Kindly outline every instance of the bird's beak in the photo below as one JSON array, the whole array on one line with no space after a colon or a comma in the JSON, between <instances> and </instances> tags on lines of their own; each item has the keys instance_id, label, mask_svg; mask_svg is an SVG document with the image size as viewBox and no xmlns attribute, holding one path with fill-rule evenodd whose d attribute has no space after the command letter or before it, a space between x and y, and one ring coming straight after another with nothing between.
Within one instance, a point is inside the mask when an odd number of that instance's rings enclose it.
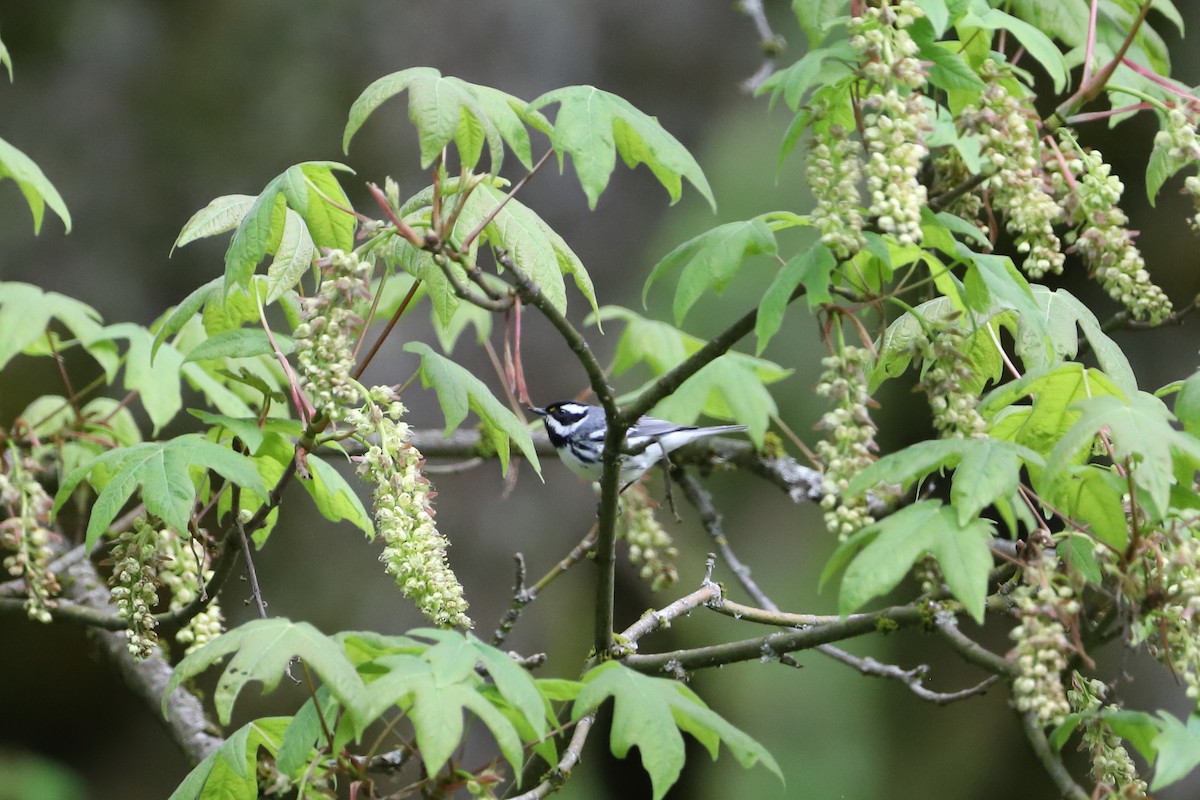
<instances>
[{"instance_id":1,"label":"bird's beak","mask_svg":"<svg viewBox=\"0 0 1200 800\"><path fill-rule=\"evenodd\" d=\"M547 413L546 409L544 408L529 406L528 409L531 412L544 417Z\"/></svg>"}]
</instances>

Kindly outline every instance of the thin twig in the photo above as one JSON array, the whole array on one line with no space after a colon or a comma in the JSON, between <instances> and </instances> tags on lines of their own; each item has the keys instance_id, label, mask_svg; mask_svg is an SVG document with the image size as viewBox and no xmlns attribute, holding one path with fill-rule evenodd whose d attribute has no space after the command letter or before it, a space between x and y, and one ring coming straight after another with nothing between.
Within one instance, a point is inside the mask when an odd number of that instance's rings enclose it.
<instances>
[{"instance_id":1,"label":"thin twig","mask_svg":"<svg viewBox=\"0 0 1200 800\"><path fill-rule=\"evenodd\" d=\"M997 675L1006 677L1012 674L1012 666L1007 660L979 644L962 633L954 616L948 613L940 613L935 618L935 629L959 656L965 660Z\"/></svg>"},{"instance_id":2,"label":"thin twig","mask_svg":"<svg viewBox=\"0 0 1200 800\"><path fill-rule=\"evenodd\" d=\"M695 477L681 470L676 470L674 477L680 485L687 500L694 506L698 513L703 526L716 547L723 561L735 575L739 583L760 606L767 607L775 606L770 599L751 577L751 570L734 553L727 539L722 526L722 518L715 508L711 496Z\"/></svg>"},{"instance_id":3,"label":"thin twig","mask_svg":"<svg viewBox=\"0 0 1200 800\"><path fill-rule=\"evenodd\" d=\"M764 61L751 77L743 81L742 88L749 93L754 93L774 70L776 59L786 45L785 39L773 31L768 20L761 0L739 0L738 9L751 18L759 37L760 49L764 56Z\"/></svg>"},{"instance_id":4,"label":"thin twig","mask_svg":"<svg viewBox=\"0 0 1200 800\"><path fill-rule=\"evenodd\" d=\"M584 745L597 716L593 713L584 716L576 724L570 741L558 763L548 777L528 792L515 796L510 800L541 800L558 789L570 775L573 768L579 763Z\"/></svg>"},{"instance_id":5,"label":"thin twig","mask_svg":"<svg viewBox=\"0 0 1200 800\"><path fill-rule=\"evenodd\" d=\"M356 380L360 379L367 366L372 360L392 330L409 306L421 283L421 279L415 279L413 284L384 329L375 341L365 357L355 368L353 376Z\"/></svg>"},{"instance_id":6,"label":"thin twig","mask_svg":"<svg viewBox=\"0 0 1200 800\"><path fill-rule=\"evenodd\" d=\"M464 251L468 250L472 243L494 219L497 215L537 172L553 153L555 149L549 148L522 178L517 181L506 195L486 217L478 223L474 229L467 234L459 248Z\"/></svg>"},{"instance_id":7,"label":"thin twig","mask_svg":"<svg viewBox=\"0 0 1200 800\"><path fill-rule=\"evenodd\" d=\"M260 618L268 619L267 606L258 581L251 551L249 537L244 525L238 517L238 511L240 507L240 487L234 485L231 496L231 512L235 518L235 523L240 536L241 548L245 559L247 572L251 586L252 597L256 603Z\"/></svg>"},{"instance_id":8,"label":"thin twig","mask_svg":"<svg viewBox=\"0 0 1200 800\"><path fill-rule=\"evenodd\" d=\"M498 647L504 643L519 617L522 610L532 599L526 592L526 566L523 555L519 552L514 555L515 568L516 572L513 589L513 599L510 607L500 621L493 635L491 646Z\"/></svg>"},{"instance_id":9,"label":"thin twig","mask_svg":"<svg viewBox=\"0 0 1200 800\"><path fill-rule=\"evenodd\" d=\"M820 645L855 637L876 631L880 625L891 627L911 627L923 624L926 618L926 610L916 605L890 607L873 613L850 615L834 623L791 631L780 631L766 636L720 644L646 655L634 654L621 659L626 666L647 673L665 672L673 674L738 662L776 658L783 653L815 648Z\"/></svg>"},{"instance_id":10,"label":"thin twig","mask_svg":"<svg viewBox=\"0 0 1200 800\"><path fill-rule=\"evenodd\" d=\"M857 657L838 649L837 654L831 653L827 654L844 664L852 667L864 675L895 680L903 684L919 699L939 705L944 705L983 694L1001 678L997 675L991 675L978 684L959 691L951 692L932 691L924 687L923 683L929 672L929 665L922 665L906 670L894 665L880 662L870 657Z\"/></svg>"},{"instance_id":11,"label":"thin twig","mask_svg":"<svg viewBox=\"0 0 1200 800\"><path fill-rule=\"evenodd\" d=\"M497 301L486 295L482 296L471 291L469 287L460 280L453 267L458 263L453 262L444 255L436 253L432 257L434 262L443 273L456 296L483 309L494 312L506 311L512 304L512 297L503 297Z\"/></svg>"},{"instance_id":12,"label":"thin twig","mask_svg":"<svg viewBox=\"0 0 1200 800\"><path fill-rule=\"evenodd\" d=\"M706 572L700 588L658 610L650 610L622 632L619 637L622 643L633 644L645 636L657 630L669 627L672 621L704 605L721 602L722 593L721 586L712 580L712 573L715 563L715 555L709 554L706 561Z\"/></svg>"}]
</instances>

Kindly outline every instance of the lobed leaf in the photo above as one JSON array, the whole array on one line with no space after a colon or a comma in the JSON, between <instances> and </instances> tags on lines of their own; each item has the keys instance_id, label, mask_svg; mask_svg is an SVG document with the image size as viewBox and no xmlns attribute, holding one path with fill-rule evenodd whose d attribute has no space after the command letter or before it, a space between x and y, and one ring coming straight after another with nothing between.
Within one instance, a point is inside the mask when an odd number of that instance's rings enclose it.
<instances>
[{"instance_id":1,"label":"lobed leaf","mask_svg":"<svg viewBox=\"0 0 1200 800\"><path fill-rule=\"evenodd\" d=\"M833 300L829 290L832 272L837 266L836 260L826 246L817 244L802 251L788 261L777 274L760 301L755 327L756 341L756 355L760 355L770 341L779 330L786 310L798 288L803 285L810 310Z\"/></svg>"},{"instance_id":2,"label":"lobed leaf","mask_svg":"<svg viewBox=\"0 0 1200 800\"><path fill-rule=\"evenodd\" d=\"M307 458L309 473L308 478L301 478L301 483L311 496L317 508L325 518L335 522L347 520L362 530L370 540L374 538L375 532L370 516L357 494L340 473L324 460L310 453Z\"/></svg>"},{"instance_id":3,"label":"lobed leaf","mask_svg":"<svg viewBox=\"0 0 1200 800\"><path fill-rule=\"evenodd\" d=\"M1200 762L1200 715L1192 713L1185 723L1167 712L1159 710L1159 719L1155 721L1160 733L1153 739L1157 755L1154 761L1155 775L1150 787L1151 791L1157 791L1186 777Z\"/></svg>"},{"instance_id":4,"label":"lobed leaf","mask_svg":"<svg viewBox=\"0 0 1200 800\"><path fill-rule=\"evenodd\" d=\"M715 198L702 170L687 149L654 119L622 98L591 86L571 86L549 92L531 102L527 110L536 111L556 103L559 107L554 123L547 131L562 168L564 155L570 155L590 205L593 209L612 175L618 151L629 168L644 162L669 193L673 205L682 195L682 179L686 178L708 201L715 211Z\"/></svg>"},{"instance_id":5,"label":"lobed leaf","mask_svg":"<svg viewBox=\"0 0 1200 800\"><path fill-rule=\"evenodd\" d=\"M427 168L448 144L454 143L464 168L473 169L478 162L484 139L488 145L492 171L499 172L503 158L503 146L506 142L524 166L532 167L531 151L526 122L537 123L537 115L527 113L523 101L498 90L442 75L438 70L427 67L414 67L385 76L375 81L364 90L352 105L343 137L343 151L348 152L350 141L373 112L386 101L406 90L409 94L408 116L418 131L423 169Z\"/></svg>"},{"instance_id":6,"label":"lobed leaf","mask_svg":"<svg viewBox=\"0 0 1200 800\"><path fill-rule=\"evenodd\" d=\"M302 658L307 668L317 675L344 705L362 693L364 684L336 641L324 635L309 623L291 621L284 618L251 620L221 635L184 658L174 669L164 694L163 713L167 714L166 698L182 683L195 677L228 656L233 655L215 687L214 702L221 724L228 724L238 695L251 680L261 683L264 693L273 690L287 672L294 658Z\"/></svg>"},{"instance_id":7,"label":"lobed leaf","mask_svg":"<svg viewBox=\"0 0 1200 800\"><path fill-rule=\"evenodd\" d=\"M594 287L585 267L563 238L529 207L514 199L504 202L505 192L485 182L476 188L464 209L459 226L480 222L500 204L504 204L485 228L483 235L494 247L507 251L522 270L531 278L559 311L564 311L567 303L563 277L571 275L577 287L595 311L597 304Z\"/></svg>"},{"instance_id":8,"label":"lobed leaf","mask_svg":"<svg viewBox=\"0 0 1200 800\"><path fill-rule=\"evenodd\" d=\"M465 419L468 411L473 411L483 423L483 433L496 449L504 473L508 473L509 441L515 443L540 476L540 464L527 426L509 409L497 400L485 384L464 368L435 352L423 342L409 342L404 349L421 357L422 386L434 388L446 419L445 435L449 436Z\"/></svg>"},{"instance_id":9,"label":"lobed leaf","mask_svg":"<svg viewBox=\"0 0 1200 800\"><path fill-rule=\"evenodd\" d=\"M1176 430L1171 424L1174 418L1160 399L1139 391L1127 400L1112 396L1091 397L1074 405L1080 414L1079 419L1062 435L1047 459L1046 470L1049 476L1055 476L1106 428L1114 461L1129 463L1138 486L1145 491L1153 514L1157 520L1168 512L1171 488L1176 482L1173 453L1200 463L1200 441L1186 432Z\"/></svg>"},{"instance_id":10,"label":"lobed leaf","mask_svg":"<svg viewBox=\"0 0 1200 800\"><path fill-rule=\"evenodd\" d=\"M221 745L198 764L170 796L169 800L254 800L259 797L257 774L258 751L262 747L271 757L280 751L285 730L292 718L286 717L268 717L252 721L228 736Z\"/></svg>"},{"instance_id":11,"label":"lobed leaf","mask_svg":"<svg viewBox=\"0 0 1200 800\"><path fill-rule=\"evenodd\" d=\"M187 534L190 517L197 500L197 489L190 473L190 468L201 465L264 498L268 492L252 460L227 448L204 439L198 434L186 434L164 442L149 442L110 450L76 469L65 477L56 495L54 507L57 511L85 477L95 482L97 471L102 467L111 475L99 493L91 512L85 537L85 546L90 551L138 488L146 510L180 533Z\"/></svg>"},{"instance_id":12,"label":"lobed leaf","mask_svg":"<svg viewBox=\"0 0 1200 800\"><path fill-rule=\"evenodd\" d=\"M244 214L238 222L225 256L224 295L229 296L236 290L247 291L256 266L269 254L277 254L268 274L267 302L272 302L297 283L309 265L317 247L352 249L356 220L348 210L349 202L333 174L334 170L351 171L349 167L334 162L314 161L294 165L270 181L259 195L246 208L244 196L233 195L217 199L190 220L177 240L177 246L224 230L232 218L244 208ZM288 217L289 206L300 218Z\"/></svg>"},{"instance_id":13,"label":"lobed leaf","mask_svg":"<svg viewBox=\"0 0 1200 800\"><path fill-rule=\"evenodd\" d=\"M191 349L184 358L184 363L204 360L251 357L262 355L274 356L276 344L282 354L287 355L294 351L294 343L289 335L274 333L274 345L266 332L260 329L238 329L218 333Z\"/></svg>"},{"instance_id":14,"label":"lobed leaf","mask_svg":"<svg viewBox=\"0 0 1200 800\"><path fill-rule=\"evenodd\" d=\"M71 297L54 292L47 292L34 285L20 282L0 282L0 370L19 353L50 355L53 351L44 345L52 322L57 322L64 326L84 348L103 368L109 380L114 377L119 361L116 348L99 336L102 327L100 315L91 307ZM60 352L73 344L56 339L56 349Z\"/></svg>"},{"instance_id":15,"label":"lobed leaf","mask_svg":"<svg viewBox=\"0 0 1200 800\"><path fill-rule=\"evenodd\" d=\"M0 182L7 177L16 182L30 208L33 218L35 235L39 233L44 215L45 206L48 205L63 221L66 234L71 231L71 218L66 206L57 190L33 160L21 151L4 140L0 138ZM0 56L7 56L7 52L0 52Z\"/></svg>"},{"instance_id":16,"label":"lobed leaf","mask_svg":"<svg viewBox=\"0 0 1200 800\"><path fill-rule=\"evenodd\" d=\"M682 424L691 424L703 414L747 424L752 440L760 444L776 410L775 401L766 387L789 376L793 372L770 361L731 351L715 359L682 384L678 390L655 406L652 413ZM618 376L640 362L646 364L654 375L661 375L673 368L702 347L706 341L681 331L669 324L646 319L627 309L607 305L595 318L599 320L619 319L628 323L617 345L612 366L612 373Z\"/></svg>"},{"instance_id":17,"label":"lobed leaf","mask_svg":"<svg viewBox=\"0 0 1200 800\"><path fill-rule=\"evenodd\" d=\"M676 325L681 323L687 312L705 291L711 288L719 294L726 288L747 256L758 254L774 254L777 250L777 242L768 221L769 215L764 214L749 220L722 224L678 246L655 265L643 287L642 300L644 305L649 291L655 281L665 274L681 268L682 272L677 285L673 308Z\"/></svg>"},{"instance_id":18,"label":"lobed leaf","mask_svg":"<svg viewBox=\"0 0 1200 800\"><path fill-rule=\"evenodd\" d=\"M781 770L768 751L757 742L709 709L698 696L677 681L642 675L613 660L590 669L582 678L583 686L572 707L572 719L577 720L596 709L610 696L614 702L610 741L611 752L618 758L624 758L631 747L637 746L643 767L651 779L654 800L659 800L677 780L684 764L685 752L681 731L688 732L705 744L715 759L718 742L723 742L745 768L760 763L782 780Z\"/></svg>"},{"instance_id":19,"label":"lobed leaf","mask_svg":"<svg viewBox=\"0 0 1200 800\"><path fill-rule=\"evenodd\" d=\"M839 598L839 614L848 614L860 608L870 600L894 589L907 574L918 558L928 553L937 560L950 590L977 622L982 622L992 559L989 547L992 537L991 522L975 518L962 524L955 509L935 500L918 502L862 529L856 543L866 543L850 562L843 577Z\"/></svg>"},{"instance_id":20,"label":"lobed leaf","mask_svg":"<svg viewBox=\"0 0 1200 800\"><path fill-rule=\"evenodd\" d=\"M1048 35L1029 23L996 8L988 8L977 15L974 8L963 17L962 24L969 27L980 27L992 30L1005 30L1011 33L1034 59L1041 65L1053 82L1055 93L1062 94L1070 78L1066 62L1061 52Z\"/></svg>"}]
</instances>

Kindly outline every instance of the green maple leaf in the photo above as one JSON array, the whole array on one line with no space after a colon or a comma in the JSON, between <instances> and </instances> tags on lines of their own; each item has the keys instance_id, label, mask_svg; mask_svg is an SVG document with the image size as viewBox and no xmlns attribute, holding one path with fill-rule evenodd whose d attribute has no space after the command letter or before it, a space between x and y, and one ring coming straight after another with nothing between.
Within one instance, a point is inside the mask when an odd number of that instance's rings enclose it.
<instances>
[{"instance_id":1,"label":"green maple leaf","mask_svg":"<svg viewBox=\"0 0 1200 800\"><path fill-rule=\"evenodd\" d=\"M295 164L270 181L258 196L231 195L218 198L195 214L184 227L176 241L177 246L236 227L225 256L224 294L229 295L236 289L247 291L256 266L268 253L276 256L268 273L270 287L267 302L276 299L298 282L319 247L350 250L354 243L355 217L346 209L351 205L333 174L335 170L352 172L349 167L335 162L320 161ZM288 210L299 216L293 219Z\"/></svg>"},{"instance_id":2,"label":"green maple leaf","mask_svg":"<svg viewBox=\"0 0 1200 800\"><path fill-rule=\"evenodd\" d=\"M364 689L346 705L356 722L356 735L360 735L365 726L398 705L412 723L423 763L431 776L441 769L460 745L464 732L463 712L468 710L487 726L515 773L520 773L523 743L534 744L544 737L548 729L545 703L532 677L505 654L469 634L420 628L410 634L435 641L431 647L403 638L390 640L371 634L342 634L345 646L369 657L363 674L370 676ZM494 683L489 685L478 670L482 666Z\"/></svg>"},{"instance_id":3,"label":"green maple leaf","mask_svg":"<svg viewBox=\"0 0 1200 800\"><path fill-rule=\"evenodd\" d=\"M422 342L411 342L403 349L421 356L422 386L434 388L446 419L445 435L449 436L466 418L468 411L473 411L483 423L483 434L495 448L504 473L507 473L511 441L515 443L540 476L540 465L528 428L515 414L494 396L484 383L464 368L438 353Z\"/></svg>"},{"instance_id":4,"label":"green maple leaf","mask_svg":"<svg viewBox=\"0 0 1200 800\"><path fill-rule=\"evenodd\" d=\"M19 353L38 355L51 355L54 351L47 345L48 327L54 320L64 326L75 338L71 341L55 340L57 353L78 342L102 366L109 380L115 375L119 362L117 349L97 336L102 327L100 314L89 306L75 299L56 292L47 292L34 285L20 282L0 282L0 370Z\"/></svg>"},{"instance_id":5,"label":"green maple leaf","mask_svg":"<svg viewBox=\"0 0 1200 800\"><path fill-rule=\"evenodd\" d=\"M485 141L488 146L493 172L501 168L504 142L508 145L527 168L532 167L531 148L525 122L541 125L540 115L528 114L523 101L496 89L471 83L451 76L444 76L435 68L415 67L384 76L370 84L353 103L343 137L343 151L348 152L350 141L373 112L383 103L406 90L409 94L409 118L418 130L423 167L428 167L447 145L454 142L463 166L471 170L478 163Z\"/></svg>"},{"instance_id":6,"label":"green maple leaf","mask_svg":"<svg viewBox=\"0 0 1200 800\"><path fill-rule=\"evenodd\" d=\"M703 745L715 760L722 741L742 766L748 768L760 762L782 780L780 768L768 751L760 744L707 707L697 695L681 683L672 680L642 675L613 660L594 668L584 675L582 688L572 708L572 718L576 721L597 708L610 696L615 701L609 747L617 758L624 758L632 746L638 747L643 766L651 778L654 800L659 800L676 781L682 770L685 754L682 732L688 732Z\"/></svg>"},{"instance_id":7,"label":"green maple leaf","mask_svg":"<svg viewBox=\"0 0 1200 800\"><path fill-rule=\"evenodd\" d=\"M10 178L16 182L25 198L33 216L35 236L39 232L43 219L46 204L62 219L67 233L71 231L71 219L65 203L57 190L33 160L20 150L4 140L0 138L0 180ZM6 52L0 49L0 62L8 65Z\"/></svg>"},{"instance_id":8,"label":"green maple leaf","mask_svg":"<svg viewBox=\"0 0 1200 800\"><path fill-rule=\"evenodd\" d=\"M287 672L294 658L301 658L343 704L361 695L365 685L336 639L327 637L309 623L289 621L283 617L251 621L221 635L184 658L175 668L165 691L162 708L165 717L167 710L167 699L175 688L227 657L233 655L217 683L213 700L221 724L228 724L238 696L248 683L255 681L262 685L264 693L273 690Z\"/></svg>"},{"instance_id":9,"label":"green maple leaf","mask_svg":"<svg viewBox=\"0 0 1200 800\"><path fill-rule=\"evenodd\" d=\"M263 749L273 756L280 751L284 733L293 718L287 717L269 717L258 719L246 724L228 737L219 748L211 753L194 768L172 794L168 800L196 800L200 798L220 798L224 800L254 800L259 797L256 768L259 748Z\"/></svg>"},{"instance_id":10,"label":"green maple leaf","mask_svg":"<svg viewBox=\"0 0 1200 800\"><path fill-rule=\"evenodd\" d=\"M983 619L988 577L993 562L988 544L992 541L992 527L990 521L975 519L965 524L960 523L956 510L937 501L921 501L864 528L837 549L827 565L822 581L848 561L839 596L839 613L846 614L855 611L871 599L887 593L896 587L921 555L930 554L937 560L950 590L978 623Z\"/></svg>"},{"instance_id":11,"label":"green maple leaf","mask_svg":"<svg viewBox=\"0 0 1200 800\"><path fill-rule=\"evenodd\" d=\"M651 285L661 276L678 268L682 269L672 306L676 324L681 323L688 311L706 290L711 289L719 294L728 286L746 257L757 254L773 254L778 250L774 232L768 223L771 214L764 214L749 220L722 224L676 247L656 264L643 287L642 299L644 305Z\"/></svg>"},{"instance_id":12,"label":"green maple leaf","mask_svg":"<svg viewBox=\"0 0 1200 800\"><path fill-rule=\"evenodd\" d=\"M1194 463L1200 463L1200 441L1188 433L1176 430L1172 424L1174 418L1161 399L1139 391L1127 400L1110 395L1090 398L1075 404L1073 408L1079 412L1079 418L1063 435L1047 458L1046 473L1048 478L1057 477L1105 428L1115 462L1131 464L1133 481L1145 492L1149 510L1159 520L1170 507L1170 490L1176 482L1175 458L1189 459Z\"/></svg>"},{"instance_id":13,"label":"green maple leaf","mask_svg":"<svg viewBox=\"0 0 1200 800\"><path fill-rule=\"evenodd\" d=\"M64 480L55 498L55 509L59 509L81 481L87 478L95 484L104 479L89 519L85 540L89 552L137 490L148 511L184 536L188 530L188 523L197 500L196 482L191 475L194 468L210 469L261 497L266 497L267 490L252 459L203 438L198 434L186 434L164 442L149 442L111 450L72 471Z\"/></svg>"},{"instance_id":14,"label":"green maple leaf","mask_svg":"<svg viewBox=\"0 0 1200 800\"><path fill-rule=\"evenodd\" d=\"M656 119L644 113L622 98L594 87L585 85L560 88L545 94L529 103L528 110L536 111L553 104L560 105L555 120L546 130L558 155L561 170L564 154L570 154L590 207L595 208L599 195L605 190L615 166L617 152L630 168L644 162L668 192L672 203L677 202L682 195L682 179L686 178L715 208L715 199L701 168L684 146L661 126Z\"/></svg>"}]
</instances>

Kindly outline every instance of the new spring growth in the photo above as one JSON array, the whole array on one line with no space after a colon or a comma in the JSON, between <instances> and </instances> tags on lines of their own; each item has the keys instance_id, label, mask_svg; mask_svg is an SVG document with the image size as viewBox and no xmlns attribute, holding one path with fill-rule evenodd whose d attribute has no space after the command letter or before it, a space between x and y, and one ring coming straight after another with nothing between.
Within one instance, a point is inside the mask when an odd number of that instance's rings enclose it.
<instances>
[{"instance_id":1,"label":"new spring growth","mask_svg":"<svg viewBox=\"0 0 1200 800\"><path fill-rule=\"evenodd\" d=\"M841 352L823 359L825 370L816 388L817 395L829 398L834 407L823 415L818 426L825 431L825 438L817 443L817 453L824 464L823 497L821 502L827 527L842 540L874 520L868 511L866 495L850 496L846 490L851 479L874 461L876 448L874 437L876 429L870 415L865 366L871 362L871 352L864 348L844 347Z\"/></svg>"},{"instance_id":2,"label":"new spring growth","mask_svg":"<svg viewBox=\"0 0 1200 800\"><path fill-rule=\"evenodd\" d=\"M38 465L33 459L24 458L14 448L8 473L0 471L0 510L6 518L0 520L0 550L13 551L2 559L3 568L8 575L24 580L26 588L25 608L30 619L49 624L55 602L52 598L62 590L57 578L49 566L54 556L48 524L53 501L37 479Z\"/></svg>"},{"instance_id":3,"label":"new spring growth","mask_svg":"<svg viewBox=\"0 0 1200 800\"><path fill-rule=\"evenodd\" d=\"M159 641L155 628L157 623L153 616L153 608L158 605L156 565L159 558L158 531L142 516L135 521L133 527L119 534L111 549L112 573L109 579L112 597L116 605L118 616L127 621L125 632L129 653L139 660L150 657L155 651Z\"/></svg>"},{"instance_id":4,"label":"new spring growth","mask_svg":"<svg viewBox=\"0 0 1200 800\"><path fill-rule=\"evenodd\" d=\"M409 441L410 427L400 420L406 410L390 387L371 387L363 407L345 410L344 418L363 440L374 439L362 456L357 457L359 476L372 485L376 530L386 544L380 559L403 593L432 621L439 626L466 629L474 625L466 613L468 605L463 596L463 589L447 562L446 551L450 543L437 530L431 503L435 493L421 470L425 459Z\"/></svg>"},{"instance_id":5,"label":"new spring growth","mask_svg":"<svg viewBox=\"0 0 1200 800\"><path fill-rule=\"evenodd\" d=\"M1061 273L1065 259L1059 238L1054 232L1054 224L1062 220L1062 209L1048 190L1039 147L1035 113L1028 103L1012 95L1006 87L1001 67L993 60L983 63L982 76L987 82L978 107L968 106L959 113L959 125L962 133L974 135L980 143L983 168L989 176L985 186L991 193L993 206L1005 217L1007 230L1014 236L1018 251L1027 254L1021 268L1032 278L1037 279L1049 274Z\"/></svg>"},{"instance_id":6,"label":"new spring growth","mask_svg":"<svg viewBox=\"0 0 1200 800\"><path fill-rule=\"evenodd\" d=\"M925 73L917 56L919 47L906 30L923 12L912 0L883 0L849 22L850 42L860 53L859 73L876 88L863 99L863 142L867 155L864 171L867 183L869 216L875 217L880 231L893 234L901 245L917 244L921 239L920 216L927 199L926 189L919 179L921 163L929 151L923 140L924 132L932 127L929 107L919 91L925 84Z\"/></svg>"},{"instance_id":7,"label":"new spring growth","mask_svg":"<svg viewBox=\"0 0 1200 800\"><path fill-rule=\"evenodd\" d=\"M355 341L363 322L352 310L358 301L369 299L370 263L358 261L356 254L333 249L323 261L321 286L314 296L300 299L303 321L293 332L302 389L317 412L336 421L345 405L357 402L359 395L357 385L352 376L354 368L353 352Z\"/></svg>"},{"instance_id":8,"label":"new spring growth","mask_svg":"<svg viewBox=\"0 0 1200 800\"><path fill-rule=\"evenodd\" d=\"M633 565L639 568L639 577L650 582L654 591L671 587L678 579L677 570L672 560L678 553L671 536L658 521L654 511L656 504L642 483L637 483L621 495L621 514L618 521L618 536L628 542L628 558Z\"/></svg>"},{"instance_id":9,"label":"new spring growth","mask_svg":"<svg viewBox=\"0 0 1200 800\"><path fill-rule=\"evenodd\" d=\"M161 556L157 578L170 591L169 610L176 611L188 605L197 598L204 584L212 578L211 558L207 549L196 544L194 539L184 539L172 529L164 528L159 531L158 539ZM185 646L185 654L198 649L222 633L224 617L217 600L214 596L204 608L176 633L175 640Z\"/></svg>"},{"instance_id":10,"label":"new spring growth","mask_svg":"<svg viewBox=\"0 0 1200 800\"><path fill-rule=\"evenodd\" d=\"M1032 713L1042 728L1057 726L1071 712L1063 684L1063 677L1072 648L1066 624L1078 614L1079 603L1072 588L1058 579L1056 554L1050 546L1032 557L1024 567L1022 583L1009 594L1019 623L1009 634L1015 645L1008 657L1015 665L1016 673L1012 683L1014 704L1021 713Z\"/></svg>"},{"instance_id":11,"label":"new spring growth","mask_svg":"<svg viewBox=\"0 0 1200 800\"><path fill-rule=\"evenodd\" d=\"M966 337L954 321L932 324L929 338L922 336L914 342L917 356L929 365L920 378L920 384L928 398L935 427L942 438L978 438L987 436L987 424L978 411L978 394L968 388L972 382L971 362L965 350Z\"/></svg>"},{"instance_id":12,"label":"new spring growth","mask_svg":"<svg viewBox=\"0 0 1200 800\"><path fill-rule=\"evenodd\" d=\"M1134 762L1106 719L1096 713L1106 709L1116 710L1116 706L1107 706L1103 703L1108 688L1099 680L1086 678L1077 672L1073 676L1071 689L1067 691L1068 700L1074 712L1092 712L1083 718L1082 746L1089 752L1093 778L1098 791L1092 796L1128 800L1144 800L1147 796L1148 786L1138 775Z\"/></svg>"},{"instance_id":13,"label":"new spring growth","mask_svg":"<svg viewBox=\"0 0 1200 800\"><path fill-rule=\"evenodd\" d=\"M1143 625L1150 652L1170 667L1186 687L1187 696L1200 712L1200 539L1194 538L1195 522L1192 526L1176 528L1155 537L1158 556L1150 562L1148 584L1161 587L1166 599L1145 617Z\"/></svg>"},{"instance_id":14,"label":"new spring growth","mask_svg":"<svg viewBox=\"0 0 1200 800\"><path fill-rule=\"evenodd\" d=\"M1074 248L1111 298L1123 304L1134 318L1157 324L1170 315L1172 310L1170 300L1151 280L1140 252L1134 244L1134 233L1127 228L1128 218L1117 204L1124 190L1123 184L1104 161L1099 151L1092 149L1078 150L1069 131L1062 129L1059 135L1059 146L1070 174L1070 180L1059 171L1055 175L1057 184L1065 193L1065 203L1071 222L1078 226Z\"/></svg>"},{"instance_id":15,"label":"new spring growth","mask_svg":"<svg viewBox=\"0 0 1200 800\"><path fill-rule=\"evenodd\" d=\"M860 206L859 184L862 177L861 147L840 125L830 125L815 129L806 160L806 178L816 204L810 215L814 225L821 234L821 240L839 261L849 259L866 245L863 229L864 221ZM829 112L818 106L814 111L815 118Z\"/></svg>"}]
</instances>

